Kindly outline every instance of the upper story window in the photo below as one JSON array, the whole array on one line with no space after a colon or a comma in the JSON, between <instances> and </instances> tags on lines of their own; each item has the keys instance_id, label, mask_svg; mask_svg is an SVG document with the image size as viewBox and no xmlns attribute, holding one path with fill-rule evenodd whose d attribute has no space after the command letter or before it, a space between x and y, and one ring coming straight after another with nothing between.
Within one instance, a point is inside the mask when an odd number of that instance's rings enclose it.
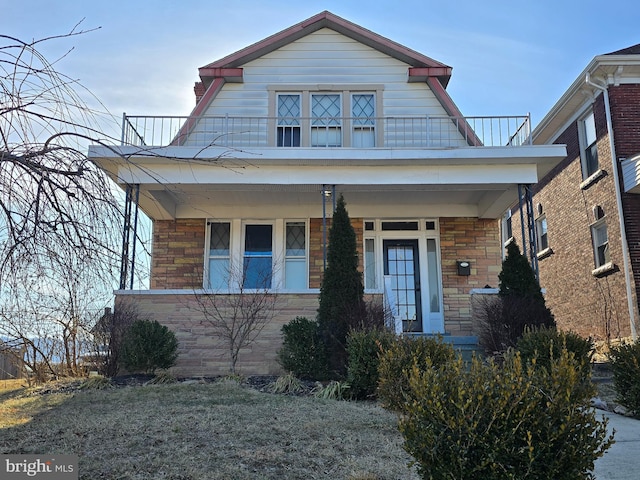
<instances>
[{"instance_id":1,"label":"upper story window","mask_svg":"<svg viewBox=\"0 0 640 480\"><path fill-rule=\"evenodd\" d=\"M341 95L337 94L312 94L311 99L311 147L338 147L342 146L342 122Z\"/></svg>"},{"instance_id":2,"label":"upper story window","mask_svg":"<svg viewBox=\"0 0 640 480\"><path fill-rule=\"evenodd\" d=\"M581 155L581 160L583 179L587 178L594 174L598 169L598 163L597 140L594 114L592 109L586 116L579 121L579 131Z\"/></svg>"},{"instance_id":3,"label":"upper story window","mask_svg":"<svg viewBox=\"0 0 640 480\"><path fill-rule=\"evenodd\" d=\"M279 94L277 104L277 146L282 147L300 147L301 109L301 99L299 94Z\"/></svg>"},{"instance_id":4,"label":"upper story window","mask_svg":"<svg viewBox=\"0 0 640 480\"><path fill-rule=\"evenodd\" d=\"M595 267L599 268L611 262L610 256L606 221L603 209L598 205L594 210L595 221L591 226L591 230L594 253Z\"/></svg>"},{"instance_id":5,"label":"upper story window","mask_svg":"<svg viewBox=\"0 0 640 480\"><path fill-rule=\"evenodd\" d=\"M352 94L352 146L362 148L375 147L375 100L373 94Z\"/></svg>"},{"instance_id":6,"label":"upper story window","mask_svg":"<svg viewBox=\"0 0 640 480\"><path fill-rule=\"evenodd\" d=\"M372 148L383 144L384 126L378 116L382 108L382 97L384 86L371 84L361 85L355 84L333 85L328 86L291 84L291 85L269 85L269 122L273 133L269 133L269 144L281 147L341 147Z\"/></svg>"}]
</instances>

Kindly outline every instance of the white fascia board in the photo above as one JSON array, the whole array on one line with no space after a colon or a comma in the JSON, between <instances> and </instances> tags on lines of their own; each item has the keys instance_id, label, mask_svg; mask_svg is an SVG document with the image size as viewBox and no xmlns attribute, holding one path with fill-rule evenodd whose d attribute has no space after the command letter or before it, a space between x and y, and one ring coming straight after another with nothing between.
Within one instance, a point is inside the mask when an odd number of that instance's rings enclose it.
<instances>
[{"instance_id":1,"label":"white fascia board","mask_svg":"<svg viewBox=\"0 0 640 480\"><path fill-rule=\"evenodd\" d=\"M144 148L123 146L117 147L89 146L89 158L104 163L109 160L147 167L151 165L181 163L192 165L260 165L275 164L286 165L323 164L350 165L375 165L392 161L395 165L412 164L419 162L432 165L526 163L564 157L566 153L560 145L526 145L518 147L478 147L410 149L396 148L373 148L369 149L351 148L261 148L237 150L224 147L150 147Z\"/></svg>"},{"instance_id":2,"label":"white fascia board","mask_svg":"<svg viewBox=\"0 0 640 480\"><path fill-rule=\"evenodd\" d=\"M367 166L300 166L294 169L289 166L247 166L236 169L193 164L195 165L176 164L178 165L147 165L144 170L125 168L118 170L118 181L125 184L165 185L169 184L262 185L298 185L321 184L374 185L413 185L488 184L530 184L538 181L536 164L466 165L420 165L399 167L395 165Z\"/></svg>"}]
</instances>

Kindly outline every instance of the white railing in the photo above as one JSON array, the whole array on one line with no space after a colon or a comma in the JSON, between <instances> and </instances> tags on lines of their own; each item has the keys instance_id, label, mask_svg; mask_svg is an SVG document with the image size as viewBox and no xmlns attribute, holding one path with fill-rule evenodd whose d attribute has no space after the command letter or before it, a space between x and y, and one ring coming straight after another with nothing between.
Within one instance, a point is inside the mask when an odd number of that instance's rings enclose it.
<instances>
[{"instance_id":1,"label":"white railing","mask_svg":"<svg viewBox=\"0 0 640 480\"><path fill-rule=\"evenodd\" d=\"M431 116L358 118L334 117L328 119L310 118L208 116L195 117L173 116L129 116L123 114L122 144L138 146L191 146L198 147L219 146L235 148L293 147L409 148L440 148L517 146L531 144L529 116L465 117Z\"/></svg>"},{"instance_id":2,"label":"white railing","mask_svg":"<svg viewBox=\"0 0 640 480\"><path fill-rule=\"evenodd\" d=\"M392 287L392 277L389 275L384 275L383 309L384 309L385 326L389 329L394 331L398 334L402 334L403 328L402 318L400 317L397 305L395 293Z\"/></svg>"}]
</instances>

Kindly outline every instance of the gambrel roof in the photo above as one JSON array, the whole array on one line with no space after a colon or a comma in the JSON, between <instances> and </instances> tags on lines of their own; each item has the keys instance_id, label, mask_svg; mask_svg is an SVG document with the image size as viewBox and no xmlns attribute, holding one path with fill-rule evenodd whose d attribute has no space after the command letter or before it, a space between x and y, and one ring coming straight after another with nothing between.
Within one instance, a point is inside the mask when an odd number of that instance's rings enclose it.
<instances>
[{"instance_id":1,"label":"gambrel roof","mask_svg":"<svg viewBox=\"0 0 640 480\"><path fill-rule=\"evenodd\" d=\"M324 11L316 15L225 57L199 68L201 82L197 82L195 88L197 99L197 104L191 115L195 116L200 115L206 106L226 82L243 82L242 65L261 57L323 28L328 28L392 57L409 65L407 82L426 82L450 116L462 116L445 89L451 77L452 67L431 58L342 18L328 11Z\"/></svg>"},{"instance_id":2,"label":"gambrel roof","mask_svg":"<svg viewBox=\"0 0 640 480\"><path fill-rule=\"evenodd\" d=\"M201 78L206 84L206 79L211 76L215 77L219 69L233 69L262 56L323 28L328 28L355 40L412 66L414 71L412 76L435 77L446 87L450 78L452 68L444 64L342 18L327 11L325 11L223 58L200 68L199 70Z\"/></svg>"}]
</instances>

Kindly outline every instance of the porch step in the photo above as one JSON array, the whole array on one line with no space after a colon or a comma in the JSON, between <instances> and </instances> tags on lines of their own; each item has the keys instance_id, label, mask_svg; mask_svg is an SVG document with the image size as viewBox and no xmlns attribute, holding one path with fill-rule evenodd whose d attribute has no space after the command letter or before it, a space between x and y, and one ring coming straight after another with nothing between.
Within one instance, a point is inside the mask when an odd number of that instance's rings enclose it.
<instances>
[{"instance_id":1,"label":"porch step","mask_svg":"<svg viewBox=\"0 0 640 480\"><path fill-rule=\"evenodd\" d=\"M456 336L445 333L446 334L434 335L427 334L423 335L436 338L442 338L442 342L451 344L456 351L460 353L465 362L470 362L474 353L478 356L482 356L484 353L482 349L479 345L477 336Z\"/></svg>"},{"instance_id":2,"label":"porch step","mask_svg":"<svg viewBox=\"0 0 640 480\"><path fill-rule=\"evenodd\" d=\"M459 336L445 335L442 337L444 342L452 344L453 348L460 353L465 362L470 362L474 354L477 356L481 356L483 352L479 345L477 336Z\"/></svg>"}]
</instances>

